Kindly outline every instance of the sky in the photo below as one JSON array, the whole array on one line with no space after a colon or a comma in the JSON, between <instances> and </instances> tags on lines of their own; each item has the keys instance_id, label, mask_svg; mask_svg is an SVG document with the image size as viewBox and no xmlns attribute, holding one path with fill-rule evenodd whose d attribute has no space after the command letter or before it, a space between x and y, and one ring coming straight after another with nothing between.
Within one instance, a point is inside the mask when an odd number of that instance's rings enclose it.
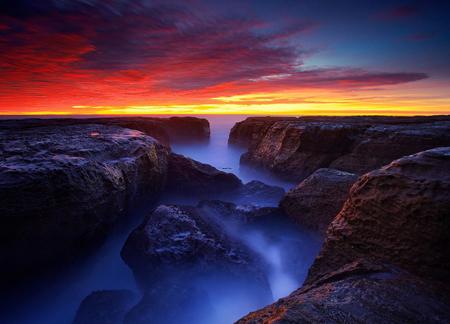
<instances>
[{"instance_id":1,"label":"sky","mask_svg":"<svg viewBox=\"0 0 450 324\"><path fill-rule=\"evenodd\" d=\"M133 114L253 114L276 115L361 115L384 114L391 115L450 114L450 1L314 1L304 0L242 1L188 0L182 1L114 0L1 0L0 5L0 115Z\"/></svg>"}]
</instances>

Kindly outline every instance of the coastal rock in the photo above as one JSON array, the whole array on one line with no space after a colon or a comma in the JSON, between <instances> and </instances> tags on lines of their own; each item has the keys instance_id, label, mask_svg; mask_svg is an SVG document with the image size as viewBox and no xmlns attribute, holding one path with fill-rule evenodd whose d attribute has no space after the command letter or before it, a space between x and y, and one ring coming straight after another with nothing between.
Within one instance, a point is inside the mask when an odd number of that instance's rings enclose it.
<instances>
[{"instance_id":1,"label":"coastal rock","mask_svg":"<svg viewBox=\"0 0 450 324\"><path fill-rule=\"evenodd\" d=\"M230 135L228 140L228 144L246 147L252 147L256 145L260 140L265 133L274 123L278 121L285 120L285 117L260 117L258 118L248 118L241 122L236 123L230 131Z\"/></svg>"},{"instance_id":2,"label":"coastal rock","mask_svg":"<svg viewBox=\"0 0 450 324\"><path fill-rule=\"evenodd\" d=\"M229 139L231 143L245 143L248 147L248 152L242 155L241 163L267 169L284 178L297 181L301 181L320 168L332 168L360 175L384 165L400 157L436 147L450 145L450 116L434 116L432 117L309 117L278 119L257 118L253 117L237 124L231 131Z\"/></svg>"},{"instance_id":3,"label":"coastal rock","mask_svg":"<svg viewBox=\"0 0 450 324\"><path fill-rule=\"evenodd\" d=\"M152 138L138 131L111 126L95 125L74 125L72 126L54 126L25 129L12 129L0 130L0 185L1 259L3 279L13 282L12 278L20 276L31 271L35 274L53 263L57 263L81 253L103 238L116 222L123 218L127 211L127 207L143 198L149 203L156 200L163 188L167 171L167 149Z\"/></svg>"},{"instance_id":4,"label":"coastal rock","mask_svg":"<svg viewBox=\"0 0 450 324\"><path fill-rule=\"evenodd\" d=\"M16 120L13 119L0 121L0 129L14 129L18 130L38 127L61 126L78 125L97 124L115 126L137 130L156 139L168 147L172 143L177 143L204 142L209 140L210 134L210 129L208 119L189 117L151 118L149 117L115 117L113 118L76 118L40 119L36 118Z\"/></svg>"},{"instance_id":5,"label":"coastal rock","mask_svg":"<svg viewBox=\"0 0 450 324\"><path fill-rule=\"evenodd\" d=\"M197 199L205 199L230 193L241 188L243 183L233 173L227 173L219 170L210 165L199 162L175 153L169 154L168 175L166 187L166 193L185 198L188 197L194 197Z\"/></svg>"},{"instance_id":6,"label":"coastal rock","mask_svg":"<svg viewBox=\"0 0 450 324\"><path fill-rule=\"evenodd\" d=\"M325 242L319 255L310 269L307 282L311 282L327 273L336 269L345 264L361 258L368 258L373 261L389 262L420 276L449 283L450 269L450 147L434 149L401 158L382 168L371 172L361 177L352 187L350 195L343 208L330 225Z\"/></svg>"},{"instance_id":7,"label":"coastal rock","mask_svg":"<svg viewBox=\"0 0 450 324\"><path fill-rule=\"evenodd\" d=\"M156 282L161 283L169 274L171 284L177 283L188 282L194 277L217 273L223 274L238 278L250 278L260 284L263 290L267 287L264 276L259 270L257 256L240 242L230 237L223 228L221 222L212 217L206 217L193 207L185 206L172 206L161 205L137 228L131 233L121 252L122 258L133 271L138 282L144 287L152 287Z\"/></svg>"},{"instance_id":8,"label":"coastal rock","mask_svg":"<svg viewBox=\"0 0 450 324\"><path fill-rule=\"evenodd\" d=\"M145 293L142 299L127 315L125 323L148 323L150 319L160 323L208 323L210 318L217 311L209 301L212 295L225 299L236 298L236 293L247 301L251 300L255 307L259 307L270 302L272 295L267 279L261 269L264 269L263 261L240 241L229 235L222 221L208 213L203 213L197 208L185 206L171 206L161 205L137 228L131 233L121 252L122 258L132 270L139 285Z\"/></svg>"},{"instance_id":9,"label":"coastal rock","mask_svg":"<svg viewBox=\"0 0 450 324\"><path fill-rule=\"evenodd\" d=\"M401 158L382 168L362 176L351 188L350 195L343 208L330 225L321 251L311 267L304 285L292 294L258 311L249 314L237 323L308 323L312 322L329 323L421 323L425 322L446 323L450 322L450 288L449 284L450 264L450 146L430 150Z\"/></svg>"},{"instance_id":10,"label":"coastal rock","mask_svg":"<svg viewBox=\"0 0 450 324\"><path fill-rule=\"evenodd\" d=\"M207 292L194 286L184 285L178 285L169 285L159 286L153 289L146 291L143 297L126 315L122 324L137 324L160 323L167 324L190 323L211 323L208 319L213 317L215 312L214 307L210 304Z\"/></svg>"},{"instance_id":11,"label":"coastal rock","mask_svg":"<svg viewBox=\"0 0 450 324\"><path fill-rule=\"evenodd\" d=\"M386 266L381 266L358 262L354 262L343 266L320 281L305 286L273 304L255 312L249 314L236 323L242 324L273 323L381 323L448 323L450 316L450 307L445 292L419 278L394 268Z\"/></svg>"},{"instance_id":12,"label":"coastal rock","mask_svg":"<svg viewBox=\"0 0 450 324\"><path fill-rule=\"evenodd\" d=\"M323 168L316 171L297 186L289 191L280 202L280 207L293 221L302 226L315 230L324 235L328 226L341 209L348 196L351 185L359 178L354 174L332 169Z\"/></svg>"},{"instance_id":13,"label":"coastal rock","mask_svg":"<svg viewBox=\"0 0 450 324\"><path fill-rule=\"evenodd\" d=\"M280 209L275 207L261 207L253 205L237 205L234 203L217 200L208 200L204 201L200 201L196 208L207 213L211 213L218 218L223 218L228 224L233 223L241 225L266 225L266 224L280 221L282 222L287 218Z\"/></svg>"},{"instance_id":14,"label":"coastal rock","mask_svg":"<svg viewBox=\"0 0 450 324\"><path fill-rule=\"evenodd\" d=\"M82 301L74 319L73 324L123 324L125 316L135 302L136 297L133 292L126 290L106 290L104 291L96 291L92 293L85 298Z\"/></svg>"},{"instance_id":15,"label":"coastal rock","mask_svg":"<svg viewBox=\"0 0 450 324\"><path fill-rule=\"evenodd\" d=\"M277 206L281 199L285 193L284 189L280 187L268 185L260 181L255 180L247 183L239 188L234 195L233 201L237 204L244 205L272 206Z\"/></svg>"}]
</instances>

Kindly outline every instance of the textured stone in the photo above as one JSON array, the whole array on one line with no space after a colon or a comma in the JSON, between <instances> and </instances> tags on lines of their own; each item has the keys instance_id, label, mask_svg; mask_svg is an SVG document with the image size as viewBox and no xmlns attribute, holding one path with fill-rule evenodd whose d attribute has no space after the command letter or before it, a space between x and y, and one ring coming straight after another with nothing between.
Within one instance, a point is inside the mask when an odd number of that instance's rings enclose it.
<instances>
[{"instance_id":1,"label":"textured stone","mask_svg":"<svg viewBox=\"0 0 450 324\"><path fill-rule=\"evenodd\" d=\"M328 226L341 209L348 195L351 186L357 179L357 175L333 169L322 168L316 171L297 186L289 191L281 201L280 204L281 209L294 221L301 226L315 230L324 235Z\"/></svg>"},{"instance_id":2,"label":"textured stone","mask_svg":"<svg viewBox=\"0 0 450 324\"><path fill-rule=\"evenodd\" d=\"M229 141L233 143L242 142L248 146L248 152L242 155L240 163L267 169L280 176L290 180L301 181L320 168L332 168L360 175L384 165L400 157L436 147L450 145L450 116L433 116L431 117L308 117L277 119L259 118L253 117L239 123L231 130Z\"/></svg>"},{"instance_id":3,"label":"textured stone","mask_svg":"<svg viewBox=\"0 0 450 324\"><path fill-rule=\"evenodd\" d=\"M149 203L157 199L163 188L167 170L167 149L152 138L138 131L103 125L76 125L72 126L56 126L27 129L0 130L0 188L1 256L2 272L15 277L30 271L37 272L49 264L72 258L103 238L117 221L125 216L128 207L143 198Z\"/></svg>"}]
</instances>

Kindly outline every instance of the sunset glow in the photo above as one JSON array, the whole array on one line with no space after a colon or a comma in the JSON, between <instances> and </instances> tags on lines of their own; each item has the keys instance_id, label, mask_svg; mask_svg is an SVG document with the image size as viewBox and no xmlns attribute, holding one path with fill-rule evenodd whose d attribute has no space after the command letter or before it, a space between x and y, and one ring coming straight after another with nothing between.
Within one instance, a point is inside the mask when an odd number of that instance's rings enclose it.
<instances>
[{"instance_id":1,"label":"sunset glow","mask_svg":"<svg viewBox=\"0 0 450 324\"><path fill-rule=\"evenodd\" d=\"M163 114L287 114L291 115L314 114L346 115L353 114L378 114L425 115L450 113L450 81L448 29L439 5L432 8L417 5L406 10L383 1L369 6L354 5L327 11L326 17L320 15L320 5L307 5L301 2L293 3L288 10L275 2L250 2L246 5L195 2L192 6L187 7L178 3L169 5L156 1L144 1L125 6L121 1L108 6L99 1L75 2L71 5L64 1L48 4L28 4L26 13L19 3L6 3L0 16L0 115L63 115L116 114L120 115Z\"/></svg>"}]
</instances>

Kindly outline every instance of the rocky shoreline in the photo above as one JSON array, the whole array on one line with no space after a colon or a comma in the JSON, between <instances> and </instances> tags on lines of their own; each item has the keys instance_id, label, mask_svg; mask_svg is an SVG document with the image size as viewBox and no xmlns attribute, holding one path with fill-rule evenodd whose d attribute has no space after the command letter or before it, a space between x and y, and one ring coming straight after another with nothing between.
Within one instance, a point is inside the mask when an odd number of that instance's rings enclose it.
<instances>
[{"instance_id":1,"label":"rocky shoreline","mask_svg":"<svg viewBox=\"0 0 450 324\"><path fill-rule=\"evenodd\" d=\"M281 177L296 181L297 185L289 191L257 181L244 184L238 177L171 151L170 143L208 142L210 134L208 120L196 118L128 118L37 120L10 120L0 122L0 214L2 245L1 250L2 278L12 289L17 282L94 250L135 207L144 202L151 209L139 226L130 233L121 251L122 259L132 271L140 292L113 290L94 291L83 299L73 323L151 323L210 322L222 315L213 297L221 296L248 301L251 312L237 323L381 323L448 323L450 315L450 116L430 117L355 117L249 118L236 124L230 132L229 144L248 147L240 163L268 170ZM280 248L295 269L297 263L312 263L304 282L297 290L273 303L275 296L271 280L285 266L260 236L261 231L271 240L284 240L289 243ZM294 240L299 230L323 240L320 252L309 260L295 260L295 251L309 248Z\"/></svg>"},{"instance_id":2,"label":"rocky shoreline","mask_svg":"<svg viewBox=\"0 0 450 324\"><path fill-rule=\"evenodd\" d=\"M249 150L241 158L241 164L267 169L277 175L286 179L300 181L306 178L319 168L327 168L336 169L360 175L383 166L398 158L437 147L450 146L450 116L434 116L430 117L301 117L297 118L251 117L235 125L230 133L229 144L245 146Z\"/></svg>"}]
</instances>

